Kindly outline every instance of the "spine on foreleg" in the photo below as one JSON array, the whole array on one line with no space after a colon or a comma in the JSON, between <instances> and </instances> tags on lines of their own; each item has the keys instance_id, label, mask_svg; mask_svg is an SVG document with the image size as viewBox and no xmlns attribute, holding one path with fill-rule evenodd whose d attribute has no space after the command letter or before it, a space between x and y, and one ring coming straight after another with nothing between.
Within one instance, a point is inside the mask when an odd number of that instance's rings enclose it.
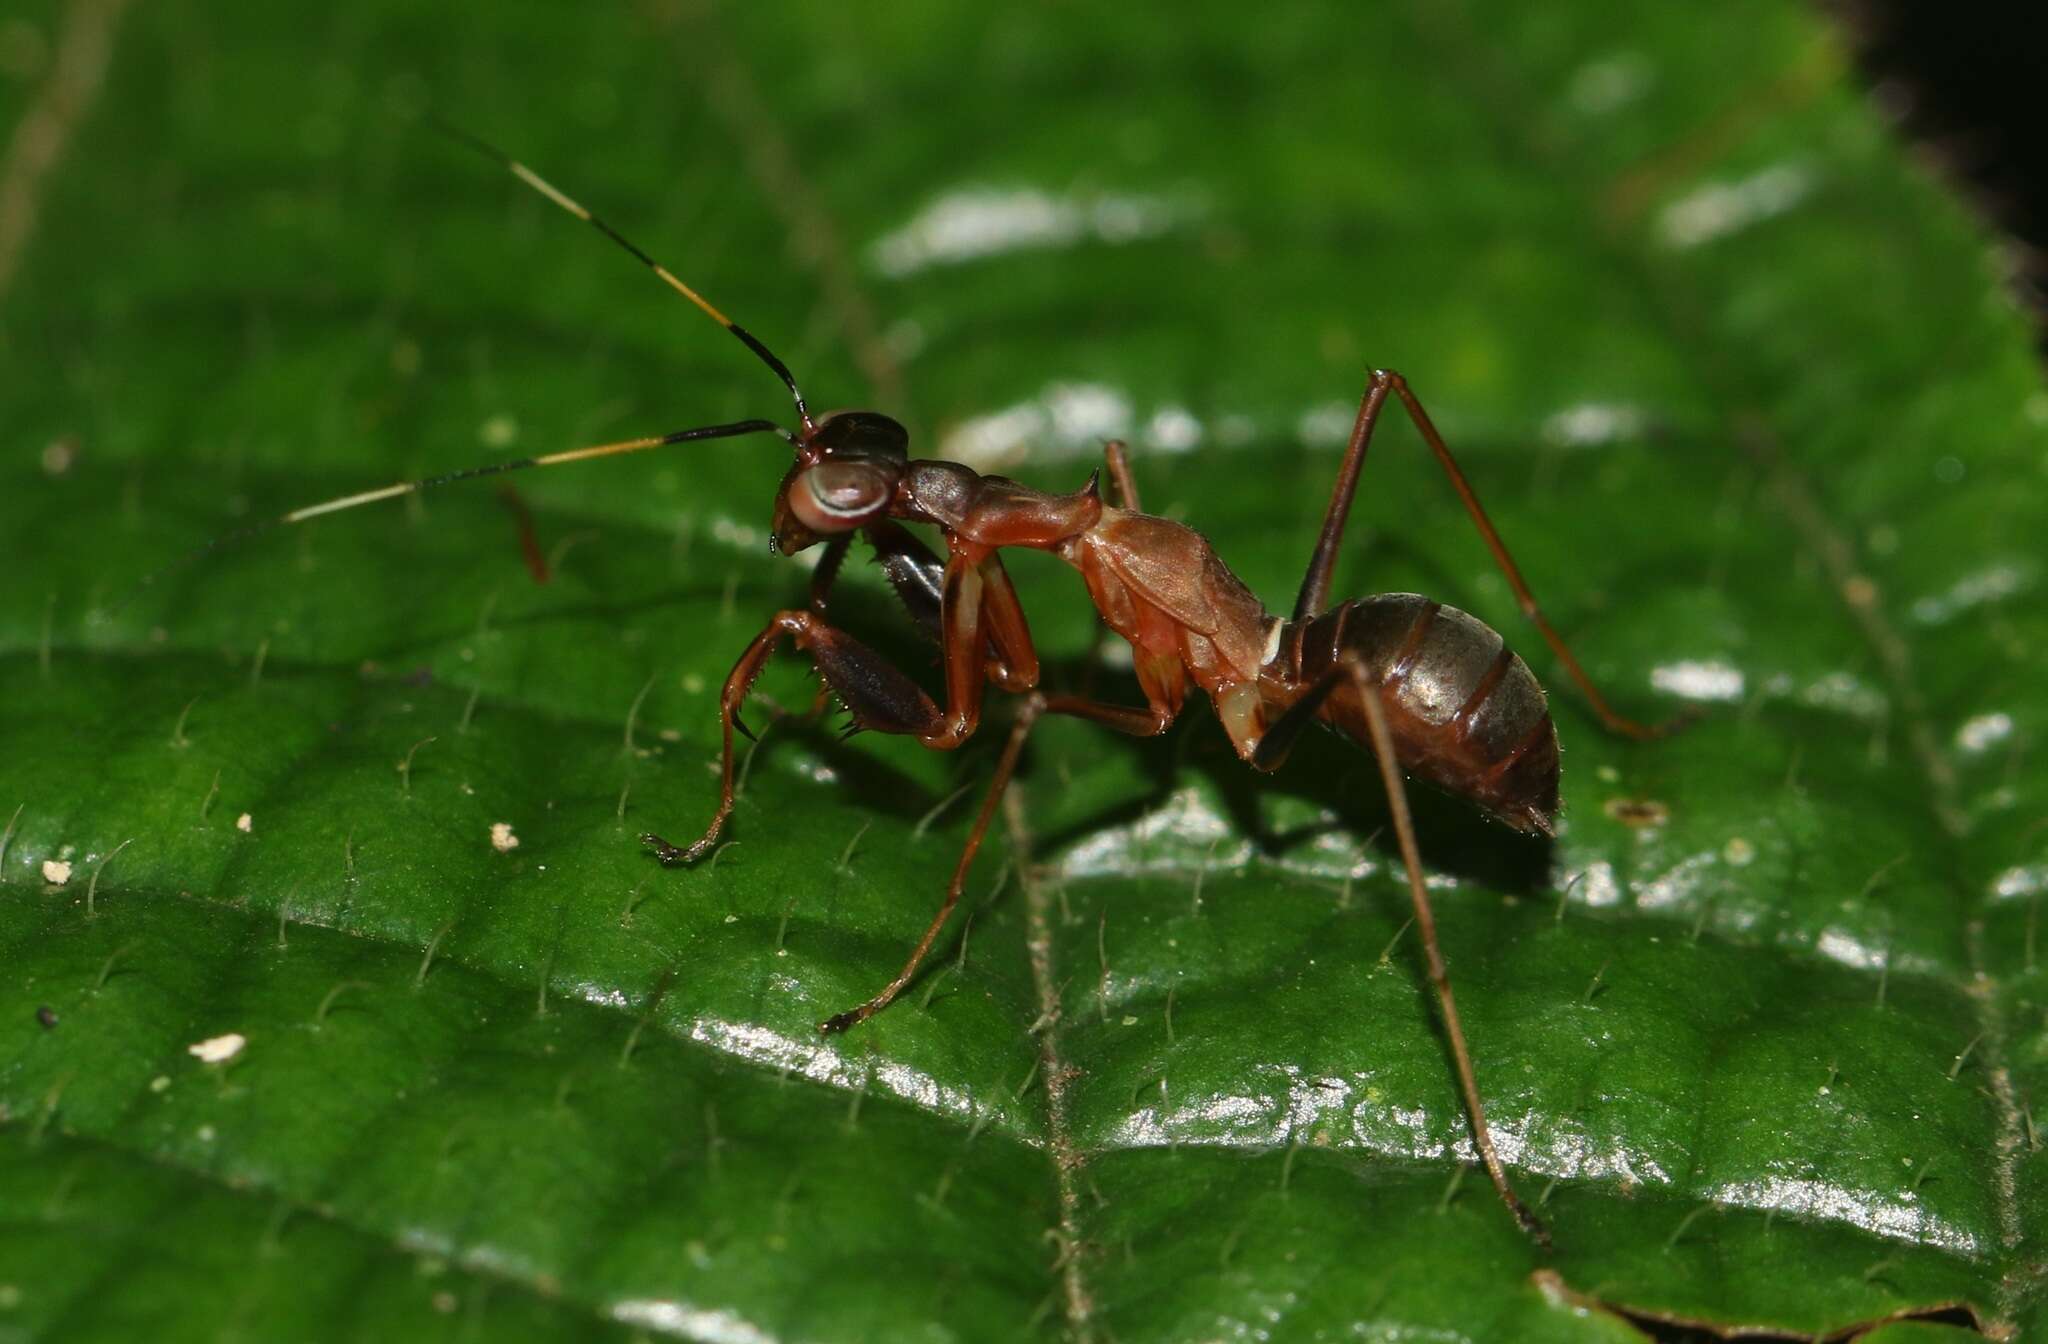
<instances>
[{"instance_id":1,"label":"spine on foreleg","mask_svg":"<svg viewBox=\"0 0 2048 1344\"><path fill-rule=\"evenodd\" d=\"M820 622L808 621L798 644L811 657L819 675L852 716L853 730L912 735L933 732L941 723L942 713L923 688L881 655L847 633Z\"/></svg>"}]
</instances>

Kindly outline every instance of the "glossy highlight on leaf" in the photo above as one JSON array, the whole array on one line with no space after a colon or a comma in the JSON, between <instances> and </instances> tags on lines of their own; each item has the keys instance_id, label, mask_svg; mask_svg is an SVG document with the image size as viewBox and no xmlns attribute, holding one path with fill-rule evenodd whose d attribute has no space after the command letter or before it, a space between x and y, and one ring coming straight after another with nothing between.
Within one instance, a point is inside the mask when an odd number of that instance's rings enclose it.
<instances>
[{"instance_id":1,"label":"glossy highlight on leaf","mask_svg":"<svg viewBox=\"0 0 2048 1344\"><path fill-rule=\"evenodd\" d=\"M0 1338L1617 1340L1695 1329L1786 1338L2023 1338L2043 1327L2037 1095L2048 1076L2039 908L2048 880L2041 532L2048 515L2048 394L1984 226L1914 161L1845 72L1837 34L1785 0L1698 7L1493 3L1004 11L934 5L425 8L25 0L0 29L0 548ZM692 869L661 869L636 837L701 828L716 798L717 694L732 660L776 610L803 606L809 570L767 547L781 440L706 441L515 477L519 500L453 487L281 530L135 584L209 538L320 500L495 461L791 412L775 375L580 224L424 124L429 107L500 143L642 245L786 360L816 407L869 406L905 424L913 450L1070 491L1122 436L1149 509L1196 526L1272 608L1295 591L1368 368L1399 368L1430 408L1553 619L1622 714L1707 713L1669 741L1612 738L1544 650L1417 437L1390 422L1368 460L1336 593L1422 592L1494 624L1547 684L1565 755L1560 836L1542 843L1418 790L1422 851L1496 1143L1557 1245L1542 1254L1494 1201L1474 1161L1369 757L1321 736L1271 779L1244 769L1203 706L1159 742L1048 722L929 967L890 1010L839 1038L815 1029L886 982L938 901L1003 732L943 755L811 714L818 682L783 658L760 681L727 843ZM1134 699L1070 571L1030 556L1012 565L1053 685ZM931 649L856 549L832 613L931 686Z\"/></svg>"}]
</instances>

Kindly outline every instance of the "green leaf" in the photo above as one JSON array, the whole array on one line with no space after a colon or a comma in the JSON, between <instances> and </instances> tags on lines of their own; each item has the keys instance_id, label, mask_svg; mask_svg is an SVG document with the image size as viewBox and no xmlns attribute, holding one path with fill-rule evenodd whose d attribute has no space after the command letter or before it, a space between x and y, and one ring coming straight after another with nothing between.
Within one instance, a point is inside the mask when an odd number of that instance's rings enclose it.
<instances>
[{"instance_id":1,"label":"green leaf","mask_svg":"<svg viewBox=\"0 0 2048 1344\"><path fill-rule=\"evenodd\" d=\"M0 111L17 130L0 173L0 219L32 223L0 270L0 545L0 965L0 1339L675 1336L705 1340L1355 1338L1628 1340L1660 1320L1810 1335L1896 1317L1880 1338L2037 1325L2045 1190L2030 1107L2048 1061L2036 915L2048 872L2041 549L2048 396L1984 230L1909 157L1844 72L1836 36L1783 0L1681 8L1585 4L991 11L935 5L492 10L27 0L7 20ZM728 847L693 871L659 870L636 834L694 835L716 800L717 687L767 615L803 599L805 571L764 548L779 453L750 439L514 478L554 577L526 575L515 517L485 484L310 523L135 582L210 536L312 501L479 462L787 409L748 353L573 221L417 120L429 103L530 159L783 354L817 403L899 412L924 450L1068 490L1125 434L1148 507L1191 522L1275 606L1295 587L1367 366L1400 367L1435 413L1554 619L1625 713L1713 707L1689 732L1640 746L1608 737L1531 631L1415 436L1391 424L1368 465L1339 590L1425 592L1503 627L1548 682L1565 751L1565 833L1531 843L1446 798L1417 798L1442 931L1495 1134L1558 1249L1523 1238L1476 1172L1368 757L1322 740L1271 780L1242 769L1203 708L1158 743L1049 723L929 969L896 1007L840 1039L814 1030L892 975L942 892L1003 733L947 757L872 735L841 744L793 659L770 670ZM1093 617L1071 572L1028 554L1013 565L1055 685L1086 675ZM855 565L834 612L926 676L931 666L872 570Z\"/></svg>"}]
</instances>

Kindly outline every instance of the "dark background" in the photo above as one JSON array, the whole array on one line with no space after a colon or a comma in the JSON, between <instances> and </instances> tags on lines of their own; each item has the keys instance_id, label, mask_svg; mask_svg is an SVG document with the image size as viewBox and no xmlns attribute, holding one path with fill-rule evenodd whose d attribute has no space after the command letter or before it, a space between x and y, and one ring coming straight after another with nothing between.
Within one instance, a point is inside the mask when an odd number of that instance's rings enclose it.
<instances>
[{"instance_id":1,"label":"dark background","mask_svg":"<svg viewBox=\"0 0 2048 1344\"><path fill-rule=\"evenodd\" d=\"M2038 37L2043 8L2025 4L1937 4L1904 0L1862 0L1842 7L1841 16L1857 42L1862 68L1882 103L1933 160L2013 241L2014 282L2037 323L2037 338L2048 348L2048 165L2048 59Z\"/></svg>"}]
</instances>

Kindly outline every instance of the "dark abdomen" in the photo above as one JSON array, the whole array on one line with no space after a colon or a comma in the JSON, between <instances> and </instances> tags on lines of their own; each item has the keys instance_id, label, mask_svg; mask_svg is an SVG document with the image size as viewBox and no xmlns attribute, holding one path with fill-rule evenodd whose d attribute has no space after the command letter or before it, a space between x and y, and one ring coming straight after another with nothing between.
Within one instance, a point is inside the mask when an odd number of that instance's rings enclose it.
<instances>
[{"instance_id":1,"label":"dark abdomen","mask_svg":"<svg viewBox=\"0 0 2048 1344\"><path fill-rule=\"evenodd\" d=\"M1415 594L1385 594L1352 601L1287 632L1295 643L1302 683L1312 685L1348 653L1361 661L1379 687L1400 763L1413 775L1480 806L1509 825L1526 832L1550 835L1558 808L1559 750L1544 691L1524 662L1506 648L1502 637L1475 617ZM1340 685L1318 712L1326 722L1370 751L1370 730L1353 686Z\"/></svg>"}]
</instances>

